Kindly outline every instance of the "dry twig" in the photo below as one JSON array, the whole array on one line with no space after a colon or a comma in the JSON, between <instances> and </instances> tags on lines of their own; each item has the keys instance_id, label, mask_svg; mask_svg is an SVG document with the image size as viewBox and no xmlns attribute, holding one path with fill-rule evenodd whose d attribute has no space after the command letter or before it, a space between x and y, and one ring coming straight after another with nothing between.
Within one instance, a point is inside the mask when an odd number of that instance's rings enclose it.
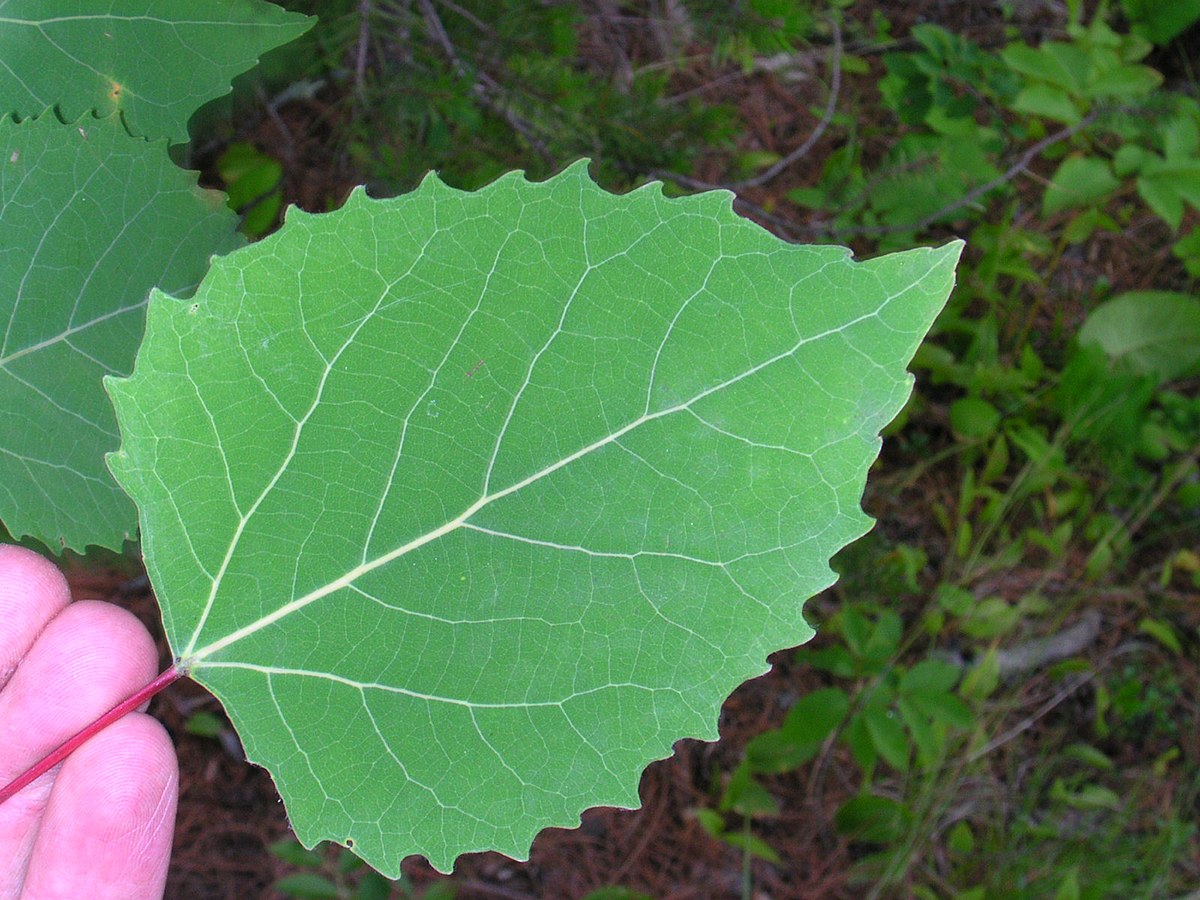
<instances>
[{"instance_id":1,"label":"dry twig","mask_svg":"<svg viewBox=\"0 0 1200 900\"><path fill-rule=\"evenodd\" d=\"M834 43L830 65L831 69L831 85L825 110L820 121L806 140L796 148L757 176L733 183L730 187L736 190L744 188L760 186L774 178L808 154L824 134L835 115L841 87L841 66L843 51L842 33L835 17L831 22Z\"/></svg>"},{"instance_id":2,"label":"dry twig","mask_svg":"<svg viewBox=\"0 0 1200 900\"><path fill-rule=\"evenodd\" d=\"M355 60L355 92L361 103L365 97L365 78L367 63L367 50L369 41L370 29L369 21L372 10L372 0L359 0L359 30Z\"/></svg>"},{"instance_id":3,"label":"dry twig","mask_svg":"<svg viewBox=\"0 0 1200 900\"><path fill-rule=\"evenodd\" d=\"M439 45L459 77L465 80L472 80L472 93L485 108L502 118L523 137L548 166L553 166L555 161L544 142L535 133L532 126L499 99L504 93L499 83L481 70L474 79L453 44L431 0L419 0L423 15L432 37Z\"/></svg>"}]
</instances>

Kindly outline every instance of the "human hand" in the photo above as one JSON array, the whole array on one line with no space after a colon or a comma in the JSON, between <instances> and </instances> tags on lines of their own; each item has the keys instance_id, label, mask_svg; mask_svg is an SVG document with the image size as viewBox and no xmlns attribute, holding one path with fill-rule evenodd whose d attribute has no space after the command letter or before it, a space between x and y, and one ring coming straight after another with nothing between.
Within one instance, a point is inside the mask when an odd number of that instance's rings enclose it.
<instances>
[{"instance_id":1,"label":"human hand","mask_svg":"<svg viewBox=\"0 0 1200 900\"><path fill-rule=\"evenodd\" d=\"M137 711L122 718L88 740L63 763L0 805L0 900L89 897L95 900L139 900L162 897L173 832L178 790L178 771L172 743L159 722ZM0 545L0 788L89 723L154 678L158 659L151 637L133 615L113 605L95 601L71 603L67 583L56 567L36 554L16 546Z\"/></svg>"}]
</instances>

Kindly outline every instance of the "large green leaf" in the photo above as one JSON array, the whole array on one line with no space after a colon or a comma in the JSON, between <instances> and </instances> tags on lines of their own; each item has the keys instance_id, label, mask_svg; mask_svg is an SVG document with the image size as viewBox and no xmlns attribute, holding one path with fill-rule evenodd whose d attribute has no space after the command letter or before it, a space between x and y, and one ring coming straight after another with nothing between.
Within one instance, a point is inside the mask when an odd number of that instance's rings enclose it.
<instances>
[{"instance_id":1,"label":"large green leaf","mask_svg":"<svg viewBox=\"0 0 1200 900\"><path fill-rule=\"evenodd\" d=\"M1200 373L1200 300L1193 296L1165 291L1136 291L1124 293L1099 305L1088 315L1077 336L1082 345L1099 345L1110 359L1137 375L1157 375L1163 382Z\"/></svg>"},{"instance_id":2,"label":"large green leaf","mask_svg":"<svg viewBox=\"0 0 1200 900\"><path fill-rule=\"evenodd\" d=\"M28 118L54 106L69 121L90 110L104 116L120 109L134 134L186 142L188 118L205 102L229 92L231 79L250 68L264 52L299 37L315 21L259 0L58 0L6 0L0 3L0 112Z\"/></svg>"},{"instance_id":3,"label":"large green leaf","mask_svg":"<svg viewBox=\"0 0 1200 900\"><path fill-rule=\"evenodd\" d=\"M444 871L460 852L492 848L523 859L535 831L573 823L588 805L635 806L639 771L685 735L715 740L718 706L738 683L765 670L767 653L808 639L802 601L834 580L827 559L870 525L858 504L880 432L911 392L905 366L951 288L959 244L854 264L842 248L789 246L733 214L727 192L667 201L656 184L619 198L595 187L581 164L542 184L509 175L475 194L455 191L431 176L410 196L378 202L357 191L342 210L317 217L292 210L276 235L217 261L189 306L156 295L133 376L109 382L123 437L109 465L140 506L144 556L179 663L224 701L251 758L272 770L300 840L349 842L372 865L394 876L404 855L422 853Z\"/></svg>"},{"instance_id":4,"label":"large green leaf","mask_svg":"<svg viewBox=\"0 0 1200 900\"><path fill-rule=\"evenodd\" d=\"M19 124L0 118L0 223L5 237L0 252L0 519L13 536L31 535L52 547L84 548L88 543L118 548L136 529L136 510L105 469L104 455L118 444L116 421L102 383L103 375L129 373L143 328L145 306L150 289L156 285L170 292L191 292L206 270L210 255L237 247L236 217L226 209L219 194L196 187L196 174L179 170L169 161L165 142L150 143L128 136L117 117L98 121L88 117L68 126L49 114Z\"/></svg>"}]
</instances>

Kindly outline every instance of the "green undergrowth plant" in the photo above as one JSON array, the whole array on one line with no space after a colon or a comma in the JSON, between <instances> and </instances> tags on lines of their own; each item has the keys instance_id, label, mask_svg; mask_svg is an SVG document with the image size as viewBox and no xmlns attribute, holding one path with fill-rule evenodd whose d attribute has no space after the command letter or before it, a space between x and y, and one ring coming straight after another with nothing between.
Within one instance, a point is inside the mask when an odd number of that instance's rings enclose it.
<instances>
[{"instance_id":1,"label":"green undergrowth plant","mask_svg":"<svg viewBox=\"0 0 1200 900\"><path fill-rule=\"evenodd\" d=\"M478 188L516 166L541 179L581 156L593 158L596 179L610 188L628 189L657 169L687 171L696 157L731 144L737 122L730 108L698 96L670 97L670 79L682 66L698 28L712 20L700 3L674 3L665 18L601 5L533 4L520 0L450 4L393 0L371 3L293 0L288 7L322 17L314 35L313 76L331 84L347 123L335 140L374 187L388 193L412 189L431 168L455 187ZM772 12L748 9L730 13L726 38L741 48L779 35ZM788 32L800 41L807 30L799 21ZM792 5L757 2L746 7Z\"/></svg>"},{"instance_id":2,"label":"green undergrowth plant","mask_svg":"<svg viewBox=\"0 0 1200 900\"><path fill-rule=\"evenodd\" d=\"M1185 653L1173 639L1175 650L1147 649L1115 669L1098 671L1082 653L1057 662L1046 675L1054 690L1068 697L1073 685L1098 675L1093 718L1047 727L1036 738L1008 725L1020 709L1004 635L1050 613L1044 604L1022 603L1016 616L996 617L1001 604L943 584L921 614L906 624L892 607L905 608L901 598L921 596L913 578L926 564L912 548L884 546L879 538L861 541L838 556L837 568L847 573L836 590L839 606L825 621L819 641L798 651L791 665L823 685L798 696L779 725L749 739L738 767L722 776L711 806L695 816L714 837L737 848L746 862L746 895L753 895L749 874L757 865L787 866L773 840L788 841L787 832L772 824L786 809L780 796L801 790L806 802L822 807L825 796L839 797L829 822L851 849L850 882L866 896L966 897L1045 896L1153 896L1187 884L1179 863L1188 859L1198 831L1188 812L1200 781L1181 757L1179 732L1169 717L1181 715L1181 679L1162 657ZM1164 793L1172 798L1165 816L1159 814ZM850 791L844 782L848 769L857 775Z\"/></svg>"},{"instance_id":3,"label":"green undergrowth plant","mask_svg":"<svg viewBox=\"0 0 1200 900\"><path fill-rule=\"evenodd\" d=\"M282 896L299 900L405 900L454 900L456 892L452 882L438 882L422 890L416 887L403 875L396 879L388 879L370 868L351 851L322 844L310 849L291 838L277 841L269 847L270 853L294 870L274 883L272 889Z\"/></svg>"},{"instance_id":4,"label":"green undergrowth plant","mask_svg":"<svg viewBox=\"0 0 1200 900\"><path fill-rule=\"evenodd\" d=\"M801 604L833 580L829 557L870 527L859 500L884 427L904 407L913 383L905 368L950 292L961 241L855 263L842 247L788 245L733 213L728 192L668 199L656 182L619 197L596 186L582 160L541 182L511 172L466 193L429 174L410 195L380 201L359 188L333 213L286 212L276 232L245 247L224 199L169 162L189 114L265 50L295 37L313 23L257 0L160 3L151 19L137 3L113 0L103 15L45 17L38 3L16 0L4 8L41 39L5 48L0 193L6 236L0 304L0 414L4 419L0 514L10 532L59 548L111 547L137 536L175 661L165 673L0 789L0 802L42 775L96 731L186 675L221 698L250 759L270 769L301 843L338 842L390 878L417 852L445 872L461 853L492 848L521 859L543 827L573 825L589 805L636 806L638 774L682 737L715 738L718 706L739 683L764 671L768 653L811 637ZM253 237L268 228L278 171L264 156L234 145L217 162ZM914 686L916 668L881 704L937 702ZM354 884L331 882L339 895L378 882L366 874ZM155 64L126 51L128 47L156 47Z\"/></svg>"},{"instance_id":5,"label":"green undergrowth plant","mask_svg":"<svg viewBox=\"0 0 1200 900\"><path fill-rule=\"evenodd\" d=\"M459 891L453 881L441 880L420 887L402 873L397 879L388 879L371 869L351 851L329 844L322 844L312 849L306 848L294 839L286 838L273 843L269 848L271 854L289 866L293 871L273 883L272 889L280 895L297 900L454 900ZM652 900L647 894L619 886L607 886L591 891L579 900Z\"/></svg>"},{"instance_id":6,"label":"green undergrowth plant","mask_svg":"<svg viewBox=\"0 0 1200 900\"><path fill-rule=\"evenodd\" d=\"M882 246L912 241L940 223L970 224L974 255L956 296L916 360L936 392L949 397L948 420L965 473L958 497L937 511L953 550L946 577L965 585L998 565L1012 565L1028 552L1060 557L1084 543L1089 546L1086 571L1097 578L1130 556L1136 537L1151 521L1185 521L1194 509L1197 434L1187 381L1200 374L1200 299L1180 290L1111 292L1098 283L1081 310L1057 310L1038 294L1060 265L1098 234L1117 232L1147 213L1178 237L1172 251L1187 270L1195 240L1188 226L1200 164L1200 108L1186 92L1161 90L1162 76L1145 62L1154 45L1143 35L1168 33L1149 27L1122 34L1101 8L1086 24L1074 5L1063 38L1032 45L1015 38L998 54L932 23L913 28L916 49L884 54L886 75L879 85L882 102L909 129L872 168L863 163L861 144L853 141L830 155L819 185L792 191L792 199L819 212L838 211L820 227L875 237ZM1040 193L1040 223L1013 221L1017 179L1038 160L1047 160L1049 176ZM1155 19L1158 10L1131 4L1124 12L1135 24Z\"/></svg>"},{"instance_id":7,"label":"green undergrowth plant","mask_svg":"<svg viewBox=\"0 0 1200 900\"><path fill-rule=\"evenodd\" d=\"M727 779L715 810L701 812L701 820L716 836L763 860L780 863L780 856L753 830L753 823L781 812L769 785L773 780L803 773L811 800L824 795L831 757L846 753L859 771L858 791L840 802L831 823L846 840L870 850L856 863L856 877L886 886L901 882L913 861L929 851L928 836L944 816L948 782L961 773L955 770L970 739L983 732L978 706L996 687L995 677L984 668L969 670L947 659L929 655L910 663L914 643L927 643L929 632L909 633L895 610L860 602L848 602L824 624L822 647L799 651L794 664L822 673L830 685L802 694L789 709L781 725L751 738L740 764ZM874 558L873 564L889 574L883 578L902 594L913 575L896 556L889 562ZM855 571L879 551L862 541L840 558L838 568ZM864 584L860 577L851 576L844 588L857 593Z\"/></svg>"}]
</instances>

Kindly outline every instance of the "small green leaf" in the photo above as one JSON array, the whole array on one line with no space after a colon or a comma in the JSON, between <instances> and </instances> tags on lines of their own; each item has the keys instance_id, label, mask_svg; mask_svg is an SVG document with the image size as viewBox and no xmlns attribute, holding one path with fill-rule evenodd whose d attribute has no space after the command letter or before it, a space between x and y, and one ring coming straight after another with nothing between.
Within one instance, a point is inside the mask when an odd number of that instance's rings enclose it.
<instances>
[{"instance_id":1,"label":"small green leaf","mask_svg":"<svg viewBox=\"0 0 1200 900\"><path fill-rule=\"evenodd\" d=\"M1099 345L1110 359L1137 375L1153 374L1165 381L1200 372L1200 299L1189 295L1159 291L1126 292L1098 306L1088 317L1079 331L1078 339L1082 345Z\"/></svg>"},{"instance_id":2,"label":"small green leaf","mask_svg":"<svg viewBox=\"0 0 1200 900\"><path fill-rule=\"evenodd\" d=\"M360 877L353 894L353 900L387 900L392 894L392 885L390 881L380 874L374 871L367 871Z\"/></svg>"},{"instance_id":3,"label":"small green leaf","mask_svg":"<svg viewBox=\"0 0 1200 900\"><path fill-rule=\"evenodd\" d=\"M970 551L973 538L973 528L971 520L964 518L959 521L953 545L954 552L957 557L961 559L965 559Z\"/></svg>"},{"instance_id":4,"label":"small green leaf","mask_svg":"<svg viewBox=\"0 0 1200 900\"><path fill-rule=\"evenodd\" d=\"M185 723L184 728L187 733L203 737L212 738L219 736L226 726L221 718L208 711L202 710L190 715Z\"/></svg>"},{"instance_id":5,"label":"small green leaf","mask_svg":"<svg viewBox=\"0 0 1200 900\"><path fill-rule=\"evenodd\" d=\"M1156 778L1162 779L1166 778L1171 764L1181 757L1180 747L1176 746L1170 748L1155 758L1151 765L1151 771Z\"/></svg>"},{"instance_id":6,"label":"small green leaf","mask_svg":"<svg viewBox=\"0 0 1200 900\"><path fill-rule=\"evenodd\" d=\"M276 159L261 152L249 143L233 143L217 159L217 168L227 190L229 206L243 216L242 231L251 238L261 237L274 226L282 205L281 184L284 166Z\"/></svg>"},{"instance_id":7,"label":"small green leaf","mask_svg":"<svg viewBox=\"0 0 1200 900\"><path fill-rule=\"evenodd\" d=\"M1112 98L1132 102L1149 94L1162 84L1163 78L1159 72L1146 66L1136 65L1119 65L1095 77L1089 85L1089 94L1094 97Z\"/></svg>"},{"instance_id":8,"label":"small green leaf","mask_svg":"<svg viewBox=\"0 0 1200 900\"><path fill-rule=\"evenodd\" d=\"M1121 178L1129 177L1136 174L1140 171L1151 154L1139 145L1133 144L1123 144L1114 155L1112 164L1115 175Z\"/></svg>"},{"instance_id":9,"label":"small green leaf","mask_svg":"<svg viewBox=\"0 0 1200 900\"><path fill-rule=\"evenodd\" d=\"M1007 439L1001 433L992 444L979 477L980 485L989 485L995 482L1003 476L1007 470L1010 459ZM970 601L973 603L973 596Z\"/></svg>"},{"instance_id":10,"label":"small green leaf","mask_svg":"<svg viewBox=\"0 0 1200 900\"><path fill-rule=\"evenodd\" d=\"M835 826L840 833L852 840L882 844L891 843L903 837L911 823L911 814L905 806L892 799L873 795L859 795L845 802L835 813Z\"/></svg>"},{"instance_id":11,"label":"small green leaf","mask_svg":"<svg viewBox=\"0 0 1200 900\"><path fill-rule=\"evenodd\" d=\"M1063 45L1050 43L1036 48L1023 44L1013 44L1006 47L1001 51L1001 58L1010 68L1019 73L1060 87L1077 91L1082 89L1086 76L1087 60L1072 60L1053 51Z\"/></svg>"},{"instance_id":12,"label":"small green leaf","mask_svg":"<svg viewBox=\"0 0 1200 900\"><path fill-rule=\"evenodd\" d=\"M976 843L970 825L965 821L957 821L950 829L947 835L947 846L952 853L961 856L969 856L975 852Z\"/></svg>"},{"instance_id":13,"label":"small green leaf","mask_svg":"<svg viewBox=\"0 0 1200 900\"><path fill-rule=\"evenodd\" d=\"M975 719L969 707L958 697L949 693L928 692L911 694L906 697L910 703L933 721L950 727L964 730L969 729L975 724Z\"/></svg>"},{"instance_id":14,"label":"small green leaf","mask_svg":"<svg viewBox=\"0 0 1200 900\"><path fill-rule=\"evenodd\" d=\"M1074 125L1082 119L1082 115L1077 105L1065 91L1060 88L1043 84L1033 84L1021 90L1011 104L1014 111L1028 115L1046 118Z\"/></svg>"},{"instance_id":15,"label":"small green leaf","mask_svg":"<svg viewBox=\"0 0 1200 900\"><path fill-rule=\"evenodd\" d=\"M860 658L866 655L866 646L871 633L871 624L861 611L853 606L845 606L841 612L839 618L842 636L848 648L852 654Z\"/></svg>"},{"instance_id":16,"label":"small green leaf","mask_svg":"<svg viewBox=\"0 0 1200 900\"><path fill-rule=\"evenodd\" d=\"M779 814L779 803L752 774L751 766L744 760L734 772L723 794L719 808L721 812L733 811L745 817L774 816Z\"/></svg>"},{"instance_id":17,"label":"small green leaf","mask_svg":"<svg viewBox=\"0 0 1200 900\"><path fill-rule=\"evenodd\" d=\"M1163 620L1148 617L1142 619L1138 627L1139 632L1149 635L1176 655L1182 655L1182 647L1177 636L1169 623Z\"/></svg>"},{"instance_id":18,"label":"small green leaf","mask_svg":"<svg viewBox=\"0 0 1200 900\"><path fill-rule=\"evenodd\" d=\"M933 728L928 717L918 709L908 698L900 697L897 701L897 708L918 751L918 760L922 767L927 767L935 763L940 755L944 743L941 731Z\"/></svg>"},{"instance_id":19,"label":"small green leaf","mask_svg":"<svg viewBox=\"0 0 1200 900\"><path fill-rule=\"evenodd\" d=\"M783 861L776 851L763 839L748 831L727 831L720 837L724 842L738 848L746 851L756 858L779 865Z\"/></svg>"},{"instance_id":20,"label":"small green leaf","mask_svg":"<svg viewBox=\"0 0 1200 900\"><path fill-rule=\"evenodd\" d=\"M878 761L879 755L872 737L866 726L865 719L862 713L851 717L843 735L847 745L859 767L865 771L872 770Z\"/></svg>"},{"instance_id":21,"label":"small green leaf","mask_svg":"<svg viewBox=\"0 0 1200 900\"><path fill-rule=\"evenodd\" d=\"M1078 867L1072 867L1061 880L1054 896L1054 900L1077 900L1081 897L1080 886L1078 880Z\"/></svg>"},{"instance_id":22,"label":"small green leaf","mask_svg":"<svg viewBox=\"0 0 1200 900\"><path fill-rule=\"evenodd\" d=\"M998 597L990 597L978 602L961 624L963 631L970 636L980 640L989 640L1007 633L1015 627L1020 618L1020 613L1017 607Z\"/></svg>"},{"instance_id":23,"label":"small green leaf","mask_svg":"<svg viewBox=\"0 0 1200 900\"><path fill-rule=\"evenodd\" d=\"M1172 161L1185 161L1195 157L1200 149L1200 126L1199 128L1194 114L1181 114L1173 117L1164 130L1162 137L1165 158Z\"/></svg>"},{"instance_id":24,"label":"small green leaf","mask_svg":"<svg viewBox=\"0 0 1200 900\"><path fill-rule=\"evenodd\" d=\"M691 811L691 814L706 832L711 836L718 839L723 838L726 832L724 817L716 811L708 808L698 808Z\"/></svg>"},{"instance_id":25,"label":"small green leaf","mask_svg":"<svg viewBox=\"0 0 1200 900\"><path fill-rule=\"evenodd\" d=\"M1153 173L1137 177L1136 184L1139 194L1153 212L1165 221L1176 232L1181 225L1185 207L1183 198L1179 193L1173 178L1162 173Z\"/></svg>"},{"instance_id":26,"label":"small green leaf","mask_svg":"<svg viewBox=\"0 0 1200 900\"><path fill-rule=\"evenodd\" d=\"M858 672L858 667L855 659L845 647L839 644L812 650L801 651L800 657L816 669L827 672L839 678L853 678Z\"/></svg>"},{"instance_id":27,"label":"small green leaf","mask_svg":"<svg viewBox=\"0 0 1200 900\"><path fill-rule=\"evenodd\" d=\"M814 757L825 740L840 726L849 710L850 702L845 692L836 688L824 688L805 694L793 705L781 727L758 735L749 742L746 749L746 758L754 772L766 774L783 772L796 768Z\"/></svg>"},{"instance_id":28,"label":"small green leaf","mask_svg":"<svg viewBox=\"0 0 1200 900\"><path fill-rule=\"evenodd\" d=\"M1113 174L1108 161L1094 157L1074 155L1064 160L1052 177L1043 197L1043 215L1050 216L1067 209L1087 206L1107 198L1121 183Z\"/></svg>"},{"instance_id":29,"label":"small green leaf","mask_svg":"<svg viewBox=\"0 0 1200 900\"><path fill-rule=\"evenodd\" d=\"M945 661L933 659L926 659L917 663L901 677L898 690L903 694L917 694L944 693L950 691L958 681L960 674L959 668Z\"/></svg>"},{"instance_id":30,"label":"small green leaf","mask_svg":"<svg viewBox=\"0 0 1200 900\"><path fill-rule=\"evenodd\" d=\"M911 745L898 716L890 709L878 706L871 706L864 711L863 718L865 726L879 755L896 768L902 771L907 769L911 750Z\"/></svg>"},{"instance_id":31,"label":"small green leaf","mask_svg":"<svg viewBox=\"0 0 1200 900\"><path fill-rule=\"evenodd\" d=\"M1200 228L1193 228L1176 242L1172 248L1173 255L1182 261L1189 275L1195 278L1200 277Z\"/></svg>"},{"instance_id":32,"label":"small green leaf","mask_svg":"<svg viewBox=\"0 0 1200 900\"><path fill-rule=\"evenodd\" d=\"M938 604L949 614L958 617L968 616L974 608L977 599L969 590L953 584L944 583L939 585L935 591L935 598Z\"/></svg>"},{"instance_id":33,"label":"small green leaf","mask_svg":"<svg viewBox=\"0 0 1200 900\"><path fill-rule=\"evenodd\" d=\"M1089 208L1083 210L1071 218L1063 230L1063 237L1069 244L1080 244L1086 241L1098 230L1103 230L1115 234L1121 233L1122 228L1112 216L1098 208Z\"/></svg>"},{"instance_id":34,"label":"small green leaf","mask_svg":"<svg viewBox=\"0 0 1200 900\"><path fill-rule=\"evenodd\" d=\"M959 688L959 694L965 698L975 700L986 699L995 691L999 684L999 660L996 648L992 647L987 650L977 664L966 673Z\"/></svg>"},{"instance_id":35,"label":"small green leaf","mask_svg":"<svg viewBox=\"0 0 1200 900\"><path fill-rule=\"evenodd\" d=\"M978 397L963 397L953 402L950 407L949 416L952 429L962 437L972 440L985 440L995 434L1001 418L1000 412L990 403Z\"/></svg>"},{"instance_id":36,"label":"small green leaf","mask_svg":"<svg viewBox=\"0 0 1200 900\"><path fill-rule=\"evenodd\" d=\"M1109 756L1090 744L1076 742L1063 749L1063 756L1074 759L1103 771L1110 771L1115 768L1115 764Z\"/></svg>"},{"instance_id":37,"label":"small green leaf","mask_svg":"<svg viewBox=\"0 0 1200 900\"><path fill-rule=\"evenodd\" d=\"M903 636L903 624L899 615L895 610L885 609L880 612L871 630L870 635L863 649L864 659L877 666L888 663L895 656Z\"/></svg>"},{"instance_id":38,"label":"small green leaf","mask_svg":"<svg viewBox=\"0 0 1200 900\"><path fill-rule=\"evenodd\" d=\"M1065 804L1073 808L1086 810L1097 809L1120 810L1122 806L1121 798L1112 790L1099 784L1086 784L1077 789L1068 789L1061 779L1056 779L1051 788L1050 795L1051 799Z\"/></svg>"},{"instance_id":39,"label":"small green leaf","mask_svg":"<svg viewBox=\"0 0 1200 900\"><path fill-rule=\"evenodd\" d=\"M274 890L287 896L305 900L336 900L339 896L338 886L325 877L312 873L297 873L285 877L275 882L273 886Z\"/></svg>"},{"instance_id":40,"label":"small green leaf","mask_svg":"<svg viewBox=\"0 0 1200 900\"><path fill-rule=\"evenodd\" d=\"M1157 44L1166 44L1186 30L1200 18L1200 0L1121 0L1121 4L1126 16L1132 24L1133 32Z\"/></svg>"},{"instance_id":41,"label":"small green leaf","mask_svg":"<svg viewBox=\"0 0 1200 900\"><path fill-rule=\"evenodd\" d=\"M618 886L610 886L597 889L584 896L581 900L652 900L651 896L629 888Z\"/></svg>"},{"instance_id":42,"label":"small green leaf","mask_svg":"<svg viewBox=\"0 0 1200 900\"><path fill-rule=\"evenodd\" d=\"M268 850L272 855L292 865L307 868L317 868L324 864L322 855L312 850L304 848L300 843L293 838L287 838L275 842L268 846Z\"/></svg>"}]
</instances>

